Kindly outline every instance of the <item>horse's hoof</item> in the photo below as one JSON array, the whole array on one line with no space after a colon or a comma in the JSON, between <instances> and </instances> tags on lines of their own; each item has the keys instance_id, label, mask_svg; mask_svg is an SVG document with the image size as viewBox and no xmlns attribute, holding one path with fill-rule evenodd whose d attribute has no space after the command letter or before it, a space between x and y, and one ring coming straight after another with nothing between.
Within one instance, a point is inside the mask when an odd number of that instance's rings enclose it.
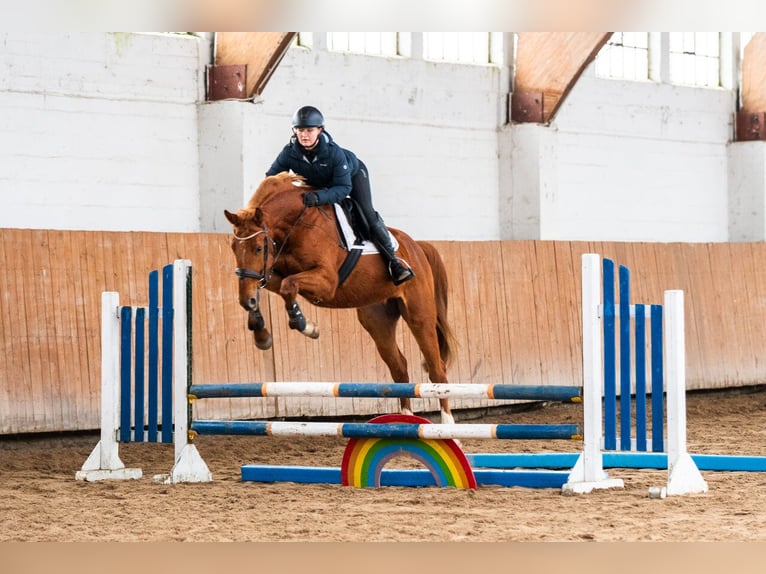
<instances>
[{"instance_id":1,"label":"horse's hoof","mask_svg":"<svg viewBox=\"0 0 766 574\"><path fill-rule=\"evenodd\" d=\"M272 347L273 339L270 334L265 340L261 341L256 337L254 337L255 346L261 350L268 350Z\"/></svg>"},{"instance_id":2,"label":"horse's hoof","mask_svg":"<svg viewBox=\"0 0 766 574\"><path fill-rule=\"evenodd\" d=\"M316 325L312 323L313 324L308 324L306 328L302 333L308 337L312 339L319 339L319 330Z\"/></svg>"}]
</instances>

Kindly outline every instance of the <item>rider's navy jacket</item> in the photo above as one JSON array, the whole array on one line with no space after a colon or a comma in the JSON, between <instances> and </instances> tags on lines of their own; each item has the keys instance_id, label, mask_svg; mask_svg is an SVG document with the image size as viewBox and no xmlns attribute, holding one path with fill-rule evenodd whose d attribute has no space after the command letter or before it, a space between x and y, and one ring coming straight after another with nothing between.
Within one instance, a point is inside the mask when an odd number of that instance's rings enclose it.
<instances>
[{"instance_id":1,"label":"rider's navy jacket","mask_svg":"<svg viewBox=\"0 0 766 574\"><path fill-rule=\"evenodd\" d=\"M330 134L323 130L319 137L319 143L312 157L298 142L294 135L290 141L282 150L267 172L266 176L276 175L281 172L290 170L306 178L307 183L316 189L320 204L337 203L349 195L352 189L352 176L356 174L359 169L359 161L354 153L337 145Z\"/></svg>"}]
</instances>

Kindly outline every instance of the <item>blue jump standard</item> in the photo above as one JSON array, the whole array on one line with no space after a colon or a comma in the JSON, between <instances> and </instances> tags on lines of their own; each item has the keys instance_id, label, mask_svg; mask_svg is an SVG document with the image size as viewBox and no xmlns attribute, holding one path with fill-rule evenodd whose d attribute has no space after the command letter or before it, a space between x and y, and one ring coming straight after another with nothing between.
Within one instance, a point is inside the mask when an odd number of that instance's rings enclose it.
<instances>
[{"instance_id":1,"label":"blue jump standard","mask_svg":"<svg viewBox=\"0 0 766 574\"><path fill-rule=\"evenodd\" d=\"M488 453L484 454L465 454L472 467L484 467L496 469L527 468L572 469L580 453ZM690 454L699 471L731 471L766 472L766 456ZM634 452L603 452L602 459L604 468L668 469L668 453Z\"/></svg>"},{"instance_id":2,"label":"blue jump standard","mask_svg":"<svg viewBox=\"0 0 766 574\"><path fill-rule=\"evenodd\" d=\"M465 427L468 434L464 436L458 433L448 438L459 438L480 439L484 438L501 439L580 439L579 425L571 424L550 425L528 424L502 424L492 425L494 429L493 436L475 436L470 434L470 427L478 425L455 425ZM190 429L200 435L239 435L262 436L293 435L297 434L308 435L312 432L294 432L276 433L271 431L280 424L266 421L236 421L200 420L191 422ZM422 438L420 431L422 427L429 427L433 425L400 423L383 424L369 423L336 423L337 431L332 433L335 436L350 438ZM305 423L307 427L312 423ZM322 435L329 436L329 432Z\"/></svg>"},{"instance_id":3,"label":"blue jump standard","mask_svg":"<svg viewBox=\"0 0 766 574\"><path fill-rule=\"evenodd\" d=\"M575 386L553 385L542 386L522 385L495 384L486 386L491 390L492 398L496 400L544 400L568 402L576 402L581 400L582 391L581 387ZM417 384L407 383L340 383L335 386L335 396L351 398L419 398ZM212 398L246 398L270 396L279 396L269 392L269 387L276 388L280 383L219 383L215 384L191 385L189 395L199 399Z\"/></svg>"},{"instance_id":4,"label":"blue jump standard","mask_svg":"<svg viewBox=\"0 0 766 574\"><path fill-rule=\"evenodd\" d=\"M242 482L289 482L305 484L341 484L341 469L336 467L314 467L263 465L245 465L241 467ZM568 479L569 471L537 470L527 470L515 471L500 469L472 469L478 486L495 486L537 488L561 488ZM381 486L427 487L437 485L429 469L389 469L383 468L380 476Z\"/></svg>"}]
</instances>

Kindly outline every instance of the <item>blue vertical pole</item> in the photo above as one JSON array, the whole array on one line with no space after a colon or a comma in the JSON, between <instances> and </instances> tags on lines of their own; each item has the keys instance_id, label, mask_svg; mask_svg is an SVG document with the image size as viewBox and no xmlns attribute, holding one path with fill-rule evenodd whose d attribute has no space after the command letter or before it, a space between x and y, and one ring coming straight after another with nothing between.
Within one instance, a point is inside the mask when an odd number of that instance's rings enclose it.
<instances>
[{"instance_id":1,"label":"blue vertical pole","mask_svg":"<svg viewBox=\"0 0 766 574\"><path fill-rule=\"evenodd\" d=\"M630 315L630 273L627 267L621 265L619 268L620 316L620 393L620 432L621 436L620 445L621 450L626 451L631 450L631 358Z\"/></svg>"},{"instance_id":2,"label":"blue vertical pole","mask_svg":"<svg viewBox=\"0 0 766 574\"><path fill-rule=\"evenodd\" d=\"M144 442L144 431L145 367L145 308L141 307L136 309L135 320L135 339L134 344L135 368L134 379L135 383L134 390L134 440L137 442Z\"/></svg>"},{"instance_id":3,"label":"blue vertical pole","mask_svg":"<svg viewBox=\"0 0 766 574\"><path fill-rule=\"evenodd\" d=\"M173 443L173 390L172 386L173 348L173 264L163 266L162 307L162 443Z\"/></svg>"},{"instance_id":4,"label":"blue vertical pole","mask_svg":"<svg viewBox=\"0 0 766 574\"><path fill-rule=\"evenodd\" d=\"M614 276L614 261L604 258L602 262L603 319L604 369L604 437L606 450L616 450L616 380L615 319Z\"/></svg>"},{"instance_id":5,"label":"blue vertical pole","mask_svg":"<svg viewBox=\"0 0 766 574\"><path fill-rule=\"evenodd\" d=\"M646 374L646 306L642 304L635 304L635 321L634 325L635 329L635 374L636 386L635 390L636 450L641 451L647 451L646 433L647 429Z\"/></svg>"},{"instance_id":6,"label":"blue vertical pole","mask_svg":"<svg viewBox=\"0 0 766 574\"><path fill-rule=\"evenodd\" d=\"M149 273L149 311L148 332L149 344L148 369L148 414L147 429L149 442L158 442L158 436L158 366L159 352L158 329L159 299L159 290L158 271L154 270Z\"/></svg>"},{"instance_id":7,"label":"blue vertical pole","mask_svg":"<svg viewBox=\"0 0 766 574\"><path fill-rule=\"evenodd\" d=\"M663 310L661 305L652 305L650 313L651 335L651 358L650 363L651 367L652 409L652 452L664 452L664 443L663 432L664 426L664 409L663 344Z\"/></svg>"},{"instance_id":8,"label":"blue vertical pole","mask_svg":"<svg viewBox=\"0 0 766 574\"><path fill-rule=\"evenodd\" d=\"M128 306L122 306L120 309L120 427L119 440L122 442L128 442L132 441L131 434L131 370L132 348L131 344L132 336L132 309Z\"/></svg>"}]
</instances>

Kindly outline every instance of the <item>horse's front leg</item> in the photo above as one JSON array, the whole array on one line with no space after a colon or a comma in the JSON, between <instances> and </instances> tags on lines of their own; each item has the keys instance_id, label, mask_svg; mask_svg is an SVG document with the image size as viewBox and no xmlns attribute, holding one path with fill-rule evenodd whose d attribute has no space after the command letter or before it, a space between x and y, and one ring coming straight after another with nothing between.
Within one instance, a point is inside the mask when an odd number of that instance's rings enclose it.
<instances>
[{"instance_id":1,"label":"horse's front leg","mask_svg":"<svg viewBox=\"0 0 766 574\"><path fill-rule=\"evenodd\" d=\"M253 332L255 346L261 350L267 350L271 348L273 343L272 335L266 327L264 319L260 309L260 301L262 285L251 278L240 278L239 285L239 297L240 305L248 312L247 324L247 328Z\"/></svg>"},{"instance_id":2,"label":"horse's front leg","mask_svg":"<svg viewBox=\"0 0 766 574\"><path fill-rule=\"evenodd\" d=\"M257 348L261 350L267 350L271 348L273 343L273 339L271 334L265 326L265 321L258 305L256 307L248 312L248 320L247 325L249 330L253 331L254 338L254 342Z\"/></svg>"},{"instance_id":3,"label":"horse's front leg","mask_svg":"<svg viewBox=\"0 0 766 574\"><path fill-rule=\"evenodd\" d=\"M303 314L296 300L292 299L292 303L286 302L286 308L289 318L289 328L296 330L310 338L315 339L319 338L319 330L317 325L313 322L308 320Z\"/></svg>"},{"instance_id":4,"label":"horse's front leg","mask_svg":"<svg viewBox=\"0 0 766 574\"><path fill-rule=\"evenodd\" d=\"M280 289L280 294L285 302L285 306L289 319L289 327L311 338L315 339L319 337L319 330L317 325L304 316L297 301L297 295L300 293L312 301L319 302L326 301L333 298L337 284L337 280L333 281L333 278L320 270L313 270L290 275L283 280Z\"/></svg>"}]
</instances>

